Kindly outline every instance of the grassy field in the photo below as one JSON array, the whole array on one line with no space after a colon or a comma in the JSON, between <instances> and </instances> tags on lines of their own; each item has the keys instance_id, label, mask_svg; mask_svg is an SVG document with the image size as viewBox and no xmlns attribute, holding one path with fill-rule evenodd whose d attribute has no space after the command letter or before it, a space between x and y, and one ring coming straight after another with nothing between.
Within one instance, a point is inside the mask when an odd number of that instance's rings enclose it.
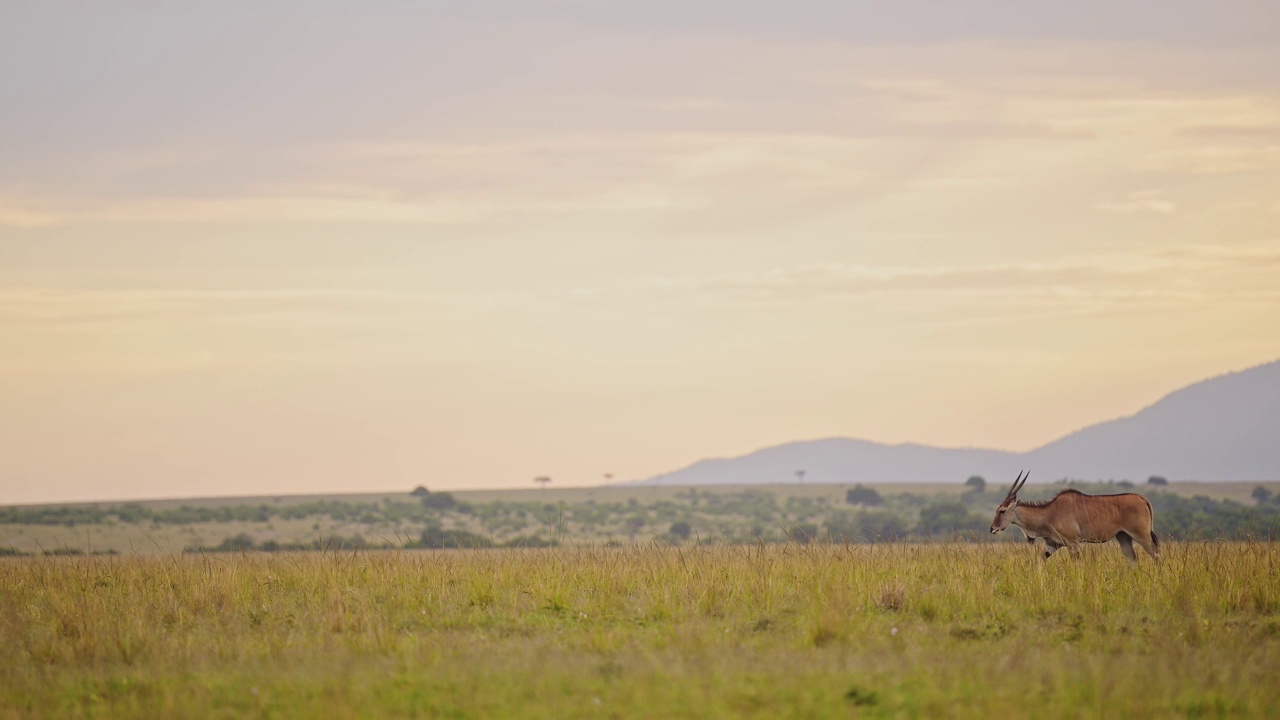
<instances>
[{"instance_id":1,"label":"grassy field","mask_svg":"<svg viewBox=\"0 0 1280 720\"><path fill-rule=\"evenodd\" d=\"M0 558L0 717L438 717L475 718L832 717L1263 717L1280 715L1280 543L1167 543L1161 563L1126 564L1114 544L1085 548L1077 559L1062 553L1045 563L1025 544L838 545L569 547L523 550Z\"/></svg>"},{"instance_id":2,"label":"grassy field","mask_svg":"<svg viewBox=\"0 0 1280 720\"><path fill-rule=\"evenodd\" d=\"M695 537L711 541L752 542L758 537L776 541L805 528L825 538L835 526L849 526L847 495L852 485L790 485L692 487L640 486L473 491L451 493L453 507L427 511L410 493L191 499L42 507L84 510L98 515L96 520L77 519L18 522L0 515L0 550L36 554L55 551L138 553L169 553L191 548L215 546L227 538L246 536L257 542L295 543L359 537L374 545L404 545L430 527L464 531L500 544L518 537L553 538L570 542L625 543L662 537L677 523L687 523ZM878 509L896 516L904 529L916 529L925 505L963 501L971 518L956 526L981 536L1005 488L996 486L980 496L964 495L964 485L872 485L884 498ZM1185 498L1200 495L1256 508L1250 493L1263 486L1280 496L1280 483L1174 483L1157 491L1140 485L1136 491ZM190 518L178 522L110 516L122 504L162 513L191 507L199 510L261 508L271 512L253 520L252 514L217 520ZM341 505L352 511L333 513L318 509L300 518L286 510L326 504ZM1063 486L1041 485L1027 487L1026 498L1047 497ZM1125 487L1102 484L1088 492L1123 492ZM1157 511L1158 531L1178 530L1162 523L1167 516ZM1207 516L1200 524L1216 530L1218 519ZM879 534L872 528L852 533L866 538ZM1215 534L1239 539L1243 534L1223 531ZM1159 511L1167 504L1156 501Z\"/></svg>"}]
</instances>

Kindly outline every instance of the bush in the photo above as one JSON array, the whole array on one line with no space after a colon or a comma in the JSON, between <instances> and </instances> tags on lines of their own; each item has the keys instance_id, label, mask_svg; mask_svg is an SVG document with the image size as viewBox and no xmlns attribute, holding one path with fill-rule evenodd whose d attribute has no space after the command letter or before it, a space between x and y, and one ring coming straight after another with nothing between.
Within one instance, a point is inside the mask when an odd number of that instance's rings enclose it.
<instances>
[{"instance_id":1,"label":"bush","mask_svg":"<svg viewBox=\"0 0 1280 720\"><path fill-rule=\"evenodd\" d=\"M964 535L980 532L987 529L987 522L982 518L970 513L964 504L954 502L931 504L921 510L916 532L923 536L949 536Z\"/></svg>"},{"instance_id":2,"label":"bush","mask_svg":"<svg viewBox=\"0 0 1280 720\"><path fill-rule=\"evenodd\" d=\"M217 546L213 550L223 552L237 552L248 551L256 549L256 543L254 539L246 533L241 533L234 536L227 537Z\"/></svg>"},{"instance_id":3,"label":"bush","mask_svg":"<svg viewBox=\"0 0 1280 720\"><path fill-rule=\"evenodd\" d=\"M436 510L447 510L457 505L457 502L450 493L444 492L438 493L430 493L421 497L422 504L426 508Z\"/></svg>"},{"instance_id":4,"label":"bush","mask_svg":"<svg viewBox=\"0 0 1280 720\"><path fill-rule=\"evenodd\" d=\"M898 542L907 536L909 530L906 523L896 514L882 511L870 511L861 514L859 519L861 533L864 539L869 542Z\"/></svg>"},{"instance_id":5,"label":"bush","mask_svg":"<svg viewBox=\"0 0 1280 720\"><path fill-rule=\"evenodd\" d=\"M417 543L409 543L406 547L445 549L485 548L492 547L493 543L487 538L464 530L443 530L435 525L423 531Z\"/></svg>"},{"instance_id":6,"label":"bush","mask_svg":"<svg viewBox=\"0 0 1280 720\"><path fill-rule=\"evenodd\" d=\"M879 493L873 488L866 488L859 484L853 488L848 490L846 494L846 503L850 504L870 506L879 506L883 504L883 499Z\"/></svg>"},{"instance_id":7,"label":"bush","mask_svg":"<svg viewBox=\"0 0 1280 720\"><path fill-rule=\"evenodd\" d=\"M891 512L880 510L856 512L841 512L829 514L824 524L829 541L839 543L876 542L890 542L902 540L908 533L908 527L899 516Z\"/></svg>"}]
</instances>

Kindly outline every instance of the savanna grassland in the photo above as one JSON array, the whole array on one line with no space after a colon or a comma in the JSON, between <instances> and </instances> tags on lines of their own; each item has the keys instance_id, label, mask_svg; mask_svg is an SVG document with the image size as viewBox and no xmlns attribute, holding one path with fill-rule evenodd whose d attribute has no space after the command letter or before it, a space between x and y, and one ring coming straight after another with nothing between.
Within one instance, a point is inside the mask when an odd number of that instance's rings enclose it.
<instances>
[{"instance_id":1,"label":"savanna grassland","mask_svg":"<svg viewBox=\"0 0 1280 720\"><path fill-rule=\"evenodd\" d=\"M872 542L966 540L990 541L986 531L1007 487L984 483L976 488L960 481L949 485L800 485L691 487L641 486L454 492L414 492L350 495L199 499L0 507L0 555L117 553L128 555L152 553L317 549L526 547L585 543L627 545L654 540L677 544L741 544L803 542ZM1103 483L1070 485L1091 493L1143 492L1155 507L1157 532L1168 539L1280 539L1280 483L1221 483L1214 485L1176 482L1161 486ZM1028 486L1023 499L1048 498L1067 484Z\"/></svg>"},{"instance_id":2,"label":"savanna grassland","mask_svg":"<svg viewBox=\"0 0 1280 720\"><path fill-rule=\"evenodd\" d=\"M1280 715L1280 544L1256 542L1167 542L1163 561L1127 565L1115 544L1085 547L1077 558L1062 552L1046 563L1023 543L669 545L651 542L619 548L584 545L521 549L0 557L0 717L436 717L473 718L844 717L1263 717Z\"/></svg>"}]
</instances>

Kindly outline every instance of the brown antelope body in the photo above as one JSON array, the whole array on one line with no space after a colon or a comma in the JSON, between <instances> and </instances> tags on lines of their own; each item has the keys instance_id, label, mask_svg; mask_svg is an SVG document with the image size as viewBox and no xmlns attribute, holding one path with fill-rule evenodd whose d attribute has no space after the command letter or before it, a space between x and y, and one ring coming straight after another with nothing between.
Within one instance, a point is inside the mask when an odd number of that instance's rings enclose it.
<instances>
[{"instance_id":1,"label":"brown antelope body","mask_svg":"<svg viewBox=\"0 0 1280 720\"><path fill-rule=\"evenodd\" d=\"M1061 547L1073 548L1080 542L1099 543L1116 539L1129 561L1137 562L1132 543L1137 542L1152 558L1159 559L1159 541L1153 530L1153 512L1147 499L1135 493L1096 496L1082 493L1073 489L1063 490L1050 500L1038 502L1022 502L1016 496L1030 473L1024 473L1019 476L998 508L990 530L994 535L1013 524L1023 530L1029 542L1042 537L1045 541L1044 558L1048 558Z\"/></svg>"}]
</instances>

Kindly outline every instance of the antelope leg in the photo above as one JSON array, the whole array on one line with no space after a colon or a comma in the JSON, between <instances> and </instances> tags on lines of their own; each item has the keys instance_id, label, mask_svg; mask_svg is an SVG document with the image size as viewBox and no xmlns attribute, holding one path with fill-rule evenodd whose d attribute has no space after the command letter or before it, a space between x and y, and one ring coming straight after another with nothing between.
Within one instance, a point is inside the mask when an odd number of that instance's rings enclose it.
<instances>
[{"instance_id":1,"label":"antelope leg","mask_svg":"<svg viewBox=\"0 0 1280 720\"><path fill-rule=\"evenodd\" d=\"M1133 538L1126 532L1121 531L1115 536L1125 556L1131 563L1136 562L1136 556L1133 547Z\"/></svg>"}]
</instances>

